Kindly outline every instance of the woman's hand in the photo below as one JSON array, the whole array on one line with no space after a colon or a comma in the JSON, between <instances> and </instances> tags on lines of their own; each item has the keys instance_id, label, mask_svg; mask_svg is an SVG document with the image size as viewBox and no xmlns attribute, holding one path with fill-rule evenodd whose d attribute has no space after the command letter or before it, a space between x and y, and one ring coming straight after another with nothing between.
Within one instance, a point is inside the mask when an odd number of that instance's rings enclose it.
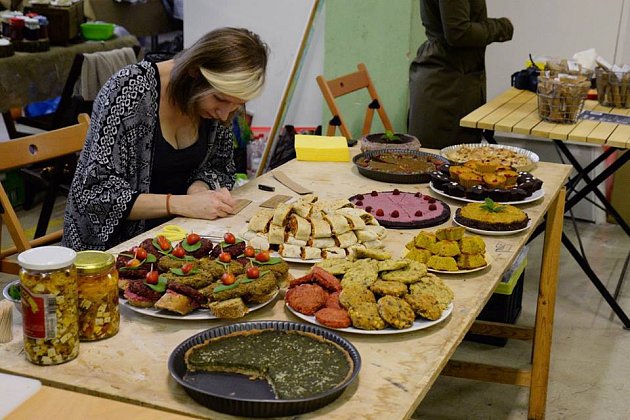
<instances>
[{"instance_id":1,"label":"woman's hand","mask_svg":"<svg viewBox=\"0 0 630 420\"><path fill-rule=\"evenodd\" d=\"M221 217L225 217L233 213L233 209L236 202L227 188L222 188L217 190L204 190L183 196L172 196L171 201L172 211L176 214L187 217L212 220Z\"/></svg>"}]
</instances>

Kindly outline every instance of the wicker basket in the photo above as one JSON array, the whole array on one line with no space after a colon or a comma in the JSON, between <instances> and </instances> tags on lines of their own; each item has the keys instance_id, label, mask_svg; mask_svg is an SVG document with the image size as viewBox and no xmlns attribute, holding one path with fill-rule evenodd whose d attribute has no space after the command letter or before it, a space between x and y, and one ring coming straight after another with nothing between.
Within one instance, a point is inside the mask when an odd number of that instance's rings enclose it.
<instances>
[{"instance_id":1,"label":"wicker basket","mask_svg":"<svg viewBox=\"0 0 630 420\"><path fill-rule=\"evenodd\" d=\"M622 108L630 108L630 72L621 73L609 71L601 68L596 69L596 79L598 96L598 100L601 105Z\"/></svg>"},{"instance_id":2,"label":"wicker basket","mask_svg":"<svg viewBox=\"0 0 630 420\"><path fill-rule=\"evenodd\" d=\"M585 77L565 77L553 78L541 75L538 79L538 89L537 93L538 101L538 109L539 117L545 121L557 123L572 124L576 122L579 115L583 108L585 98L590 87L590 81Z\"/></svg>"}]
</instances>

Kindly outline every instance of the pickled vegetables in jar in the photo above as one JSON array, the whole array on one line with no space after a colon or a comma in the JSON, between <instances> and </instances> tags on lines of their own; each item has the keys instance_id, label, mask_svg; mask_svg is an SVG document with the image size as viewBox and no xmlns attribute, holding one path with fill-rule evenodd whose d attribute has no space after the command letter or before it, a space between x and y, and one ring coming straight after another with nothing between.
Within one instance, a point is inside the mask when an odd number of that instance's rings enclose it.
<instances>
[{"instance_id":1,"label":"pickled vegetables in jar","mask_svg":"<svg viewBox=\"0 0 630 420\"><path fill-rule=\"evenodd\" d=\"M18 255L18 263L22 267L19 274L20 279L25 355L30 362L40 365L51 365L63 363L73 359L78 355L79 347L78 324L78 295L76 270L73 264L77 253L71 249L59 246L45 246L25 251Z\"/></svg>"},{"instance_id":2,"label":"pickled vegetables in jar","mask_svg":"<svg viewBox=\"0 0 630 420\"><path fill-rule=\"evenodd\" d=\"M119 330L120 320L118 301L118 274L115 268L115 259L113 255L102 251L82 251L77 253L75 264L77 271L79 303L79 336L81 341L92 341L107 338L116 334Z\"/></svg>"}]
</instances>

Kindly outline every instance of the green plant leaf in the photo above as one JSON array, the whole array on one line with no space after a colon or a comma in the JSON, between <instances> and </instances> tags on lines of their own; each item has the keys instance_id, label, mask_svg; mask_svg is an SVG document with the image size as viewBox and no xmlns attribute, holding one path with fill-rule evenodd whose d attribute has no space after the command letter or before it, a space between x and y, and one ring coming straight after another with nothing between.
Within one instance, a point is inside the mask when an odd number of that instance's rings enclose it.
<instances>
[{"instance_id":1,"label":"green plant leaf","mask_svg":"<svg viewBox=\"0 0 630 420\"><path fill-rule=\"evenodd\" d=\"M236 238L236 240L234 244L229 244L224 241L222 241L221 240L220 245L222 249L225 248L229 247L234 246L242 242L244 242L244 240L240 238Z\"/></svg>"},{"instance_id":2,"label":"green plant leaf","mask_svg":"<svg viewBox=\"0 0 630 420\"><path fill-rule=\"evenodd\" d=\"M501 205L495 202L490 198L485 198L484 203L480 207L490 212L499 212L503 211L506 207L505 205Z\"/></svg>"},{"instance_id":3,"label":"green plant leaf","mask_svg":"<svg viewBox=\"0 0 630 420\"><path fill-rule=\"evenodd\" d=\"M265 262L261 262L254 259L252 259L253 264L262 266L263 265L272 265L277 264L283 261L282 258L278 257L270 257L269 261Z\"/></svg>"},{"instance_id":4,"label":"green plant leaf","mask_svg":"<svg viewBox=\"0 0 630 420\"><path fill-rule=\"evenodd\" d=\"M153 263L157 262L157 259L155 255L151 254L147 254L147 258L143 261L143 263L145 262L149 263Z\"/></svg>"},{"instance_id":5,"label":"green plant leaf","mask_svg":"<svg viewBox=\"0 0 630 420\"><path fill-rule=\"evenodd\" d=\"M182 258L180 258L171 254L168 254L168 257L175 260L180 261L187 261L185 262L193 261L197 261L195 260L197 259L192 256L186 255Z\"/></svg>"},{"instance_id":6,"label":"green plant leaf","mask_svg":"<svg viewBox=\"0 0 630 420\"><path fill-rule=\"evenodd\" d=\"M183 241L182 239L181 246L188 252L193 252L199 249L200 249L201 245L202 245L201 240L197 241L196 243L191 245L189 244L188 243L186 239L184 239Z\"/></svg>"},{"instance_id":7,"label":"green plant leaf","mask_svg":"<svg viewBox=\"0 0 630 420\"><path fill-rule=\"evenodd\" d=\"M21 298L21 290L19 285L13 285L9 287L8 292L9 296L14 299L16 300L20 300Z\"/></svg>"},{"instance_id":8,"label":"green plant leaf","mask_svg":"<svg viewBox=\"0 0 630 420\"><path fill-rule=\"evenodd\" d=\"M230 290L235 288L240 284L241 280L239 279L240 280L236 280L233 284L229 285L224 285L222 284L213 289L213 293L218 293L223 291Z\"/></svg>"},{"instance_id":9,"label":"green plant leaf","mask_svg":"<svg viewBox=\"0 0 630 420\"><path fill-rule=\"evenodd\" d=\"M401 140L400 139L400 138L394 134L395 133L390 130L386 130L383 136L382 135L382 139L389 141Z\"/></svg>"},{"instance_id":10,"label":"green plant leaf","mask_svg":"<svg viewBox=\"0 0 630 420\"><path fill-rule=\"evenodd\" d=\"M146 285L153 290L157 292L161 293L165 292L168 281L168 280L163 274L159 276L157 284L148 284L145 279L144 284Z\"/></svg>"},{"instance_id":11,"label":"green plant leaf","mask_svg":"<svg viewBox=\"0 0 630 420\"><path fill-rule=\"evenodd\" d=\"M179 276L187 276L195 274L199 272L199 270L195 268L196 269L193 269L189 272L188 273L184 273L181 269L182 268L170 268L169 270L170 272Z\"/></svg>"}]
</instances>

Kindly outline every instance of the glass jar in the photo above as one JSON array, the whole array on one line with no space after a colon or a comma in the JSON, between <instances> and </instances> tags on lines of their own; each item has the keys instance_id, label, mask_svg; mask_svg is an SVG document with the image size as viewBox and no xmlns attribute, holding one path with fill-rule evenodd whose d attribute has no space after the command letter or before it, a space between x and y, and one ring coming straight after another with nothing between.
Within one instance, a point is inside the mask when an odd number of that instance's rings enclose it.
<instances>
[{"instance_id":1,"label":"glass jar","mask_svg":"<svg viewBox=\"0 0 630 420\"><path fill-rule=\"evenodd\" d=\"M15 41L19 41L23 40L23 32L25 24L23 16L16 16L9 19L10 24L10 38Z\"/></svg>"},{"instance_id":2,"label":"glass jar","mask_svg":"<svg viewBox=\"0 0 630 420\"><path fill-rule=\"evenodd\" d=\"M77 253L75 264L77 272L79 303L79 336L81 341L92 341L107 338L116 334L119 330L120 320L118 301L118 273L115 267L115 259L113 255L103 251L83 251Z\"/></svg>"},{"instance_id":3,"label":"glass jar","mask_svg":"<svg viewBox=\"0 0 630 420\"><path fill-rule=\"evenodd\" d=\"M39 38L40 28L39 19L31 17L25 17L24 22L25 26L23 30L23 35L24 39L32 41L37 41Z\"/></svg>"},{"instance_id":4,"label":"glass jar","mask_svg":"<svg viewBox=\"0 0 630 420\"><path fill-rule=\"evenodd\" d=\"M18 263L22 267L19 273L21 288L21 297L24 339L24 347L27 359L31 362L40 365L51 365L63 363L73 359L78 355L79 347L78 324L78 296L76 270L73 264L77 253L69 248L58 246L45 246L31 249L18 254Z\"/></svg>"}]
</instances>

